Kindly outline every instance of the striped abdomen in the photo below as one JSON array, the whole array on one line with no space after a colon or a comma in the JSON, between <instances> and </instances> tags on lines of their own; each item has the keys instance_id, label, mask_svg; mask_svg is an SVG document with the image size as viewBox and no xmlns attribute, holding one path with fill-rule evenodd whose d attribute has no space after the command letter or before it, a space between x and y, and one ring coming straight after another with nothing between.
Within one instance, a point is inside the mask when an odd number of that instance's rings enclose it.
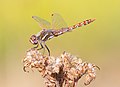
<instances>
[{"instance_id":1,"label":"striped abdomen","mask_svg":"<svg viewBox=\"0 0 120 87\"><path fill-rule=\"evenodd\" d=\"M96 20L94 19L90 19L86 20L77 24L74 25L70 27L64 28L63 28L59 30L54 31L53 34L56 36L60 35L64 33L72 30L76 28L84 26L91 23L92 22Z\"/></svg>"}]
</instances>

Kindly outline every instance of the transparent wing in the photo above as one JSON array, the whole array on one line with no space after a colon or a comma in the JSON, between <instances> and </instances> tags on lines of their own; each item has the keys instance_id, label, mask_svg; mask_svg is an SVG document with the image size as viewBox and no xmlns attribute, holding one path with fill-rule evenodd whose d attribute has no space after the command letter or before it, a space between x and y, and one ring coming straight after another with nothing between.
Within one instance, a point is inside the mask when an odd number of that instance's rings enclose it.
<instances>
[{"instance_id":1,"label":"transparent wing","mask_svg":"<svg viewBox=\"0 0 120 87\"><path fill-rule=\"evenodd\" d=\"M55 29L66 28L67 26L66 22L64 20L61 15L60 15L56 13L55 13L53 14L52 15L52 29Z\"/></svg>"},{"instance_id":2,"label":"transparent wing","mask_svg":"<svg viewBox=\"0 0 120 87\"><path fill-rule=\"evenodd\" d=\"M37 16L32 16L32 18L38 22L39 26L43 29L49 29L51 26L50 22L47 21Z\"/></svg>"}]
</instances>

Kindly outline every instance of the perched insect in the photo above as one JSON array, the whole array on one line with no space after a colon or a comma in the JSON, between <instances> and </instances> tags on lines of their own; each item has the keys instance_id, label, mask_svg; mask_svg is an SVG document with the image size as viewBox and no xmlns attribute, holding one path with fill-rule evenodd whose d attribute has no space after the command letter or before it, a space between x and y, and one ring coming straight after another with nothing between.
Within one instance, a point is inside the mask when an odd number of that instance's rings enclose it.
<instances>
[{"instance_id":1,"label":"perched insect","mask_svg":"<svg viewBox=\"0 0 120 87\"><path fill-rule=\"evenodd\" d=\"M76 24L70 27L68 27L63 18L59 14L55 13L53 14L52 15L52 24L49 24L51 23L41 18L36 16L32 16L33 19L37 21L39 25L42 29L41 31L36 34L31 36L29 41L34 45L35 45L37 46L33 48L38 48L39 44L41 47L40 49L39 47L39 50L44 48L45 50L45 47L48 51L50 57L50 51L46 44L45 43L46 41L52 39L54 37L56 37L70 31L74 29L88 24L96 20L94 19L89 19L82 22Z\"/></svg>"}]
</instances>

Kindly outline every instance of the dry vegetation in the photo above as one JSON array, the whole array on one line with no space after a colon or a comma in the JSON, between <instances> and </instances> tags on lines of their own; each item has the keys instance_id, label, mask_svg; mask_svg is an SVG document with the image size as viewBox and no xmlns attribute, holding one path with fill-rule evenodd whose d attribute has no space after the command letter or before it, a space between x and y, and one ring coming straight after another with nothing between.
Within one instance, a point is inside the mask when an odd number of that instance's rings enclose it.
<instances>
[{"instance_id":1,"label":"dry vegetation","mask_svg":"<svg viewBox=\"0 0 120 87\"><path fill-rule=\"evenodd\" d=\"M28 50L24 59L23 60L23 66L24 66L23 68L25 72L30 72L26 70L28 69L27 68L33 69L34 68L38 70L42 76L44 79L45 77L45 83L46 87L76 87L77 85L78 80L84 75L85 75L85 80L84 84L87 85L88 85L95 79L96 75L95 68L101 69L99 67L94 64L89 63L85 62L81 62L83 61L79 58L70 54L65 52L60 55L61 56L54 58L56 57L42 55L38 50L34 49L29 49L31 50Z\"/></svg>"}]
</instances>

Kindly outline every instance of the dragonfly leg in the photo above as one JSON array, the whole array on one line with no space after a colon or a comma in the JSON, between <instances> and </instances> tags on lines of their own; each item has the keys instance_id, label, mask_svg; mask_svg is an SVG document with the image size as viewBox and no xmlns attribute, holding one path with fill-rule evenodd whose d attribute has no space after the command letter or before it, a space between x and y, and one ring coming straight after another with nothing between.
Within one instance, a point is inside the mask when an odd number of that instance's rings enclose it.
<instances>
[{"instance_id":1,"label":"dragonfly leg","mask_svg":"<svg viewBox=\"0 0 120 87\"><path fill-rule=\"evenodd\" d=\"M36 49L39 50L40 50L44 48L41 42L40 44L41 48Z\"/></svg>"},{"instance_id":2,"label":"dragonfly leg","mask_svg":"<svg viewBox=\"0 0 120 87\"><path fill-rule=\"evenodd\" d=\"M43 56L45 52L45 49L41 42L40 43L41 48L36 49L39 50L43 49Z\"/></svg>"},{"instance_id":3,"label":"dragonfly leg","mask_svg":"<svg viewBox=\"0 0 120 87\"><path fill-rule=\"evenodd\" d=\"M46 44L44 42L44 45L46 48L48 52L48 53L50 57L50 51Z\"/></svg>"},{"instance_id":4,"label":"dragonfly leg","mask_svg":"<svg viewBox=\"0 0 120 87\"><path fill-rule=\"evenodd\" d=\"M34 47L32 48L38 48L39 44L38 44Z\"/></svg>"}]
</instances>

